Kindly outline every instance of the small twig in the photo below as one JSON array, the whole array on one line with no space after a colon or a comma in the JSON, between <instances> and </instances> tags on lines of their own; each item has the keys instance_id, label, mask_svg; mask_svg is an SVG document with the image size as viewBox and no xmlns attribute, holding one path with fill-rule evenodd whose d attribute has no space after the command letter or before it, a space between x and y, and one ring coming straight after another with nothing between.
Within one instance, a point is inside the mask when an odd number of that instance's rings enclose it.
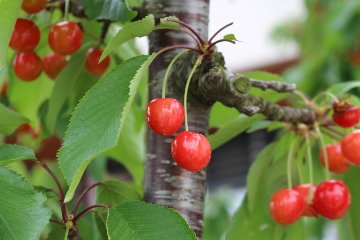
<instances>
[{"instance_id":1,"label":"small twig","mask_svg":"<svg viewBox=\"0 0 360 240\"><path fill-rule=\"evenodd\" d=\"M233 23L232 21L231 23L227 24L214 33L210 39L209 38L208 42L210 45L212 41L221 31L230 26L234 24Z\"/></svg>"},{"instance_id":2,"label":"small twig","mask_svg":"<svg viewBox=\"0 0 360 240\"><path fill-rule=\"evenodd\" d=\"M73 222L75 225L78 220L79 220L85 215L90 212L91 212L92 209L99 207L109 209L107 208L111 208L111 206L109 206L101 204L96 204L91 206L90 206L79 213L79 214L74 217Z\"/></svg>"},{"instance_id":3,"label":"small twig","mask_svg":"<svg viewBox=\"0 0 360 240\"><path fill-rule=\"evenodd\" d=\"M323 127L322 130L323 133L336 140L337 141L341 141L341 138L340 138L332 133L333 132L329 132L328 129Z\"/></svg>"},{"instance_id":4,"label":"small twig","mask_svg":"<svg viewBox=\"0 0 360 240\"><path fill-rule=\"evenodd\" d=\"M341 132L329 126L324 126L324 127L335 134L339 135L341 138L346 137L344 136L346 135Z\"/></svg>"},{"instance_id":5,"label":"small twig","mask_svg":"<svg viewBox=\"0 0 360 240\"><path fill-rule=\"evenodd\" d=\"M192 51L193 51L197 52L201 54L203 53L199 50L195 48L189 46L183 45L175 45L167 47L166 47L162 49L161 49L156 53L158 54L165 53L163 52L169 51L175 49L188 49Z\"/></svg>"},{"instance_id":6,"label":"small twig","mask_svg":"<svg viewBox=\"0 0 360 240\"><path fill-rule=\"evenodd\" d=\"M201 45L202 46L200 41L198 39L193 33L183 29L177 29L177 31L183 32L187 34L193 38L193 39L197 44L199 48L200 49L201 49Z\"/></svg>"},{"instance_id":7,"label":"small twig","mask_svg":"<svg viewBox=\"0 0 360 240\"><path fill-rule=\"evenodd\" d=\"M259 88L263 90L270 89L274 90L274 91L282 93L283 92L292 92L296 90L296 84L287 83L276 81L267 81L252 79L250 79L251 86L254 87Z\"/></svg>"},{"instance_id":8,"label":"small twig","mask_svg":"<svg viewBox=\"0 0 360 240\"><path fill-rule=\"evenodd\" d=\"M106 20L103 23L103 24L100 36L99 45L102 45L104 42L105 38L110 26L111 22L112 21Z\"/></svg>"},{"instance_id":9,"label":"small twig","mask_svg":"<svg viewBox=\"0 0 360 240\"><path fill-rule=\"evenodd\" d=\"M170 21L178 23L191 31L196 37L200 42L202 46L203 45L204 45L205 42L204 41L200 36L191 26L184 22L180 20L172 19L167 20Z\"/></svg>"},{"instance_id":10,"label":"small twig","mask_svg":"<svg viewBox=\"0 0 360 240\"><path fill-rule=\"evenodd\" d=\"M221 42L228 42L233 44L237 43L235 41L227 39L222 39L218 40L210 44L209 45L207 49L208 50L210 50L212 47Z\"/></svg>"},{"instance_id":11,"label":"small twig","mask_svg":"<svg viewBox=\"0 0 360 240\"><path fill-rule=\"evenodd\" d=\"M67 220L67 209L65 204L64 201L65 196L64 191L60 183L58 178L57 177L54 173L43 160L39 159L37 159L41 167L43 167L50 175L52 177L58 188L60 193L60 197L59 199L61 207L62 215L62 217L65 223Z\"/></svg>"},{"instance_id":12,"label":"small twig","mask_svg":"<svg viewBox=\"0 0 360 240\"><path fill-rule=\"evenodd\" d=\"M96 182L98 183L95 183L84 189L79 196L72 212L73 213L75 214L78 208L79 207L81 202L87 193L97 186L103 184L100 182Z\"/></svg>"}]
</instances>

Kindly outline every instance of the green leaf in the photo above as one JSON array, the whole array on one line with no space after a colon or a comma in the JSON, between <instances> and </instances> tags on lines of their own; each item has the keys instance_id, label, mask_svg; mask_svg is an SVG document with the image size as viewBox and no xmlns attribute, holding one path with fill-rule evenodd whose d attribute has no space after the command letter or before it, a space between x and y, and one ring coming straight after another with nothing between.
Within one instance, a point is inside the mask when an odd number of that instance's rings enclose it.
<instances>
[{"instance_id":1,"label":"green leaf","mask_svg":"<svg viewBox=\"0 0 360 240\"><path fill-rule=\"evenodd\" d=\"M144 110L139 110L137 106L134 104L131 109L129 113L118 142L117 146L111 149L105 153L109 157L125 166L132 176L134 180L137 185L142 185L143 183L144 168L145 156L145 149L146 145L145 140L145 130L146 126L144 123L145 117Z\"/></svg>"},{"instance_id":2,"label":"green leaf","mask_svg":"<svg viewBox=\"0 0 360 240\"><path fill-rule=\"evenodd\" d=\"M223 37L223 38L228 40L237 41L238 41L235 35L233 34L228 34Z\"/></svg>"},{"instance_id":3,"label":"green leaf","mask_svg":"<svg viewBox=\"0 0 360 240\"><path fill-rule=\"evenodd\" d=\"M84 4L86 16L90 19L105 20L118 21L125 22L129 21L137 15L136 11L130 10L125 0L84 0Z\"/></svg>"},{"instance_id":4,"label":"green leaf","mask_svg":"<svg viewBox=\"0 0 360 240\"><path fill-rule=\"evenodd\" d=\"M143 239L160 240L168 239L175 240L196 240L195 233L190 228L184 219L180 215L179 213L172 209L157 205L140 202L127 202L110 209L107 221L107 227L109 239L145 240Z\"/></svg>"},{"instance_id":5,"label":"green leaf","mask_svg":"<svg viewBox=\"0 0 360 240\"><path fill-rule=\"evenodd\" d=\"M245 131L250 127L256 122L264 119L264 117L260 115L255 115L251 117L239 114L238 117L235 118L229 122L223 127L218 130L215 134L209 136L209 140L212 148L213 150L219 147L223 144Z\"/></svg>"},{"instance_id":6,"label":"green leaf","mask_svg":"<svg viewBox=\"0 0 360 240\"><path fill-rule=\"evenodd\" d=\"M81 100L73 113L65 136L63 145L59 152L59 163L62 170L67 181L70 186L65 198L66 202L70 201L84 171L91 160L108 150L116 146L125 121L128 114L140 81L152 60L156 57L156 53L150 56L140 56L129 60L118 66L100 79L99 82L92 87Z\"/></svg>"},{"instance_id":7,"label":"green leaf","mask_svg":"<svg viewBox=\"0 0 360 240\"><path fill-rule=\"evenodd\" d=\"M127 201L130 201L141 200L141 198L140 194L136 191L135 187L131 185L124 182L112 180L103 183L97 187L97 198L96 202L99 203L105 204L111 206L115 206Z\"/></svg>"},{"instance_id":8,"label":"green leaf","mask_svg":"<svg viewBox=\"0 0 360 240\"><path fill-rule=\"evenodd\" d=\"M27 119L20 114L6 107L2 104L0 102L0 133L6 134L7 135L12 133L22 124L28 121L27 120Z\"/></svg>"},{"instance_id":9,"label":"green leaf","mask_svg":"<svg viewBox=\"0 0 360 240\"><path fill-rule=\"evenodd\" d=\"M33 150L27 147L23 146L16 145L4 144L5 145L0 145L0 165L6 164L17 161L31 159L36 159Z\"/></svg>"},{"instance_id":10,"label":"green leaf","mask_svg":"<svg viewBox=\"0 0 360 240\"><path fill-rule=\"evenodd\" d=\"M31 82L27 82L23 81L16 77L13 71L12 64L9 67L9 85L7 94L10 104L16 111L20 113L31 121L36 123L38 120L38 110L45 100L49 98L54 82L47 77L43 72L39 78Z\"/></svg>"},{"instance_id":11,"label":"green leaf","mask_svg":"<svg viewBox=\"0 0 360 240\"><path fill-rule=\"evenodd\" d=\"M176 22L168 21L171 20L178 20L178 18L174 16L168 16L170 17L165 17L160 19L160 23L156 26L155 27L154 29L158 30L163 29L178 29L180 28L180 24Z\"/></svg>"},{"instance_id":12,"label":"green leaf","mask_svg":"<svg viewBox=\"0 0 360 240\"><path fill-rule=\"evenodd\" d=\"M57 77L50 97L48 111L46 118L46 125L49 131L53 132L56 126L57 121L60 113L75 86L77 86L80 81L81 83L81 78L84 74L85 53L89 45L85 45L87 46L82 47L78 52L73 55L70 61L64 69L60 73Z\"/></svg>"},{"instance_id":13,"label":"green leaf","mask_svg":"<svg viewBox=\"0 0 360 240\"><path fill-rule=\"evenodd\" d=\"M348 82L338 83L331 86L327 91L328 91L339 96L343 95L351 90L355 88L359 88L360 86L360 81L352 81Z\"/></svg>"},{"instance_id":14,"label":"green leaf","mask_svg":"<svg viewBox=\"0 0 360 240\"><path fill-rule=\"evenodd\" d=\"M1 18L0 23L1 27L0 42L0 68L3 66L10 40L16 20L20 11L21 6L22 2L21 0L1 0L0 3L0 14Z\"/></svg>"},{"instance_id":15,"label":"green leaf","mask_svg":"<svg viewBox=\"0 0 360 240\"><path fill-rule=\"evenodd\" d=\"M344 181L348 186L351 193L351 196L353 200L347 213L344 218L343 218L338 221L338 227L341 239L353 240L360 239L360 230L358 227L360 223L360 202L357 200L360 199L360 190L358 186L358 183L360 179L360 169L356 168L350 168L344 175Z\"/></svg>"},{"instance_id":16,"label":"green leaf","mask_svg":"<svg viewBox=\"0 0 360 240\"><path fill-rule=\"evenodd\" d=\"M12 240L22 239L31 240L37 240L47 224L48 224L51 213L45 204L46 199L42 194L35 192L33 188L14 172L4 167L0 167L0 187L1 191L0 198L0 225L1 239Z\"/></svg>"},{"instance_id":17,"label":"green leaf","mask_svg":"<svg viewBox=\"0 0 360 240\"><path fill-rule=\"evenodd\" d=\"M100 61L101 61L118 47L122 44L136 37L141 37L149 35L153 30L155 25L154 15L148 15L142 19L128 24L118 31L114 38L112 38L105 48L100 59Z\"/></svg>"}]
</instances>

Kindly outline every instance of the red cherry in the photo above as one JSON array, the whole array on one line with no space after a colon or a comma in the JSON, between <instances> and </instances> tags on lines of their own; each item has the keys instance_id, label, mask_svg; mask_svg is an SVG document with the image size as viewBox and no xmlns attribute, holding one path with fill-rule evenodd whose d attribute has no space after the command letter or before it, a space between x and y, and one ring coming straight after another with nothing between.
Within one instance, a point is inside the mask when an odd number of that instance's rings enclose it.
<instances>
[{"instance_id":1,"label":"red cherry","mask_svg":"<svg viewBox=\"0 0 360 240\"><path fill-rule=\"evenodd\" d=\"M23 0L22 7L23 10L28 13L31 14L37 13L44 9L46 6L47 1L45 0Z\"/></svg>"},{"instance_id":2,"label":"red cherry","mask_svg":"<svg viewBox=\"0 0 360 240\"><path fill-rule=\"evenodd\" d=\"M36 53L32 52L24 52L26 53L21 53L17 54L13 61L13 66L15 74L21 79L25 81L30 81L34 80L41 74L42 70L42 62L41 60Z\"/></svg>"},{"instance_id":3,"label":"red cherry","mask_svg":"<svg viewBox=\"0 0 360 240\"><path fill-rule=\"evenodd\" d=\"M349 165L341 150L341 145L339 144L332 144L326 146L326 150L328 159L329 166L329 170L334 173L342 173L346 171L349 167ZM322 166L325 167L325 158L324 153L322 148L321 150L319 156Z\"/></svg>"},{"instance_id":4,"label":"red cherry","mask_svg":"<svg viewBox=\"0 0 360 240\"><path fill-rule=\"evenodd\" d=\"M44 71L51 79L55 79L57 76L61 71L67 64L68 63L65 57L65 56L56 53L52 53L47 55L43 58L43 65Z\"/></svg>"},{"instance_id":5,"label":"red cherry","mask_svg":"<svg viewBox=\"0 0 360 240\"><path fill-rule=\"evenodd\" d=\"M293 223L301 217L305 210L306 204L303 198L297 191L290 189L283 189L276 192L272 197L270 204L270 212L272 217L277 223L286 225Z\"/></svg>"},{"instance_id":6,"label":"red cherry","mask_svg":"<svg viewBox=\"0 0 360 240\"><path fill-rule=\"evenodd\" d=\"M341 143L341 147L342 153L348 161L349 162L352 164L356 165L360 165L360 130L357 130L349 134L343 139Z\"/></svg>"},{"instance_id":7,"label":"red cherry","mask_svg":"<svg viewBox=\"0 0 360 240\"><path fill-rule=\"evenodd\" d=\"M56 24L51 28L49 33L48 40L50 46L54 52L64 55L71 54L78 50L82 43L83 37L83 33L80 27L77 23L69 21L64 21Z\"/></svg>"},{"instance_id":8,"label":"red cherry","mask_svg":"<svg viewBox=\"0 0 360 240\"><path fill-rule=\"evenodd\" d=\"M96 76L100 76L105 72L108 67L110 63L110 58L108 55L103 61L99 62L101 56L103 52L103 50L99 48L89 48L87 51L86 56L86 60L85 65L88 71L94 75Z\"/></svg>"},{"instance_id":9,"label":"red cherry","mask_svg":"<svg viewBox=\"0 0 360 240\"><path fill-rule=\"evenodd\" d=\"M334 220L342 217L346 212L348 208L351 203L351 197L347 186L343 182L336 180L329 180L323 182L318 186L314 196L314 207L317 212L326 218Z\"/></svg>"},{"instance_id":10,"label":"red cherry","mask_svg":"<svg viewBox=\"0 0 360 240\"><path fill-rule=\"evenodd\" d=\"M184 120L184 110L182 104L178 100L171 98L158 98L149 102L146 112L146 119L150 128L158 134L165 136L169 136L175 133L181 127Z\"/></svg>"},{"instance_id":11,"label":"red cherry","mask_svg":"<svg viewBox=\"0 0 360 240\"><path fill-rule=\"evenodd\" d=\"M342 127L345 128L350 128L358 124L360 120L360 108L353 105L347 102L341 102L333 104L333 108L334 112L333 116L333 120L337 125Z\"/></svg>"},{"instance_id":12,"label":"red cherry","mask_svg":"<svg viewBox=\"0 0 360 240\"><path fill-rule=\"evenodd\" d=\"M211 155L211 147L206 137L199 133L188 131L184 131L177 135L174 139L171 145L171 151L173 159L176 161L177 165L189 171L194 172L198 171L206 167L210 161Z\"/></svg>"},{"instance_id":13,"label":"red cherry","mask_svg":"<svg viewBox=\"0 0 360 240\"><path fill-rule=\"evenodd\" d=\"M313 203L313 199L310 199L309 201L310 189L311 184L299 184L301 185L294 186L293 189L294 190L298 192L303 198L306 204L305 210L304 211L303 216L312 217L317 217L318 215L314 208ZM312 190L313 196L315 192L317 187L315 186L317 185L312 185Z\"/></svg>"},{"instance_id":14,"label":"red cherry","mask_svg":"<svg viewBox=\"0 0 360 240\"><path fill-rule=\"evenodd\" d=\"M21 52L27 52L32 50L36 47L40 40L40 33L39 28L35 25L33 21L25 19L19 18L16 22L11 38L9 44L10 47L16 51Z\"/></svg>"},{"instance_id":15,"label":"red cherry","mask_svg":"<svg viewBox=\"0 0 360 240\"><path fill-rule=\"evenodd\" d=\"M5 96L6 95L8 86L7 81L3 82L3 83L1 87L0 94L0 96Z\"/></svg>"}]
</instances>

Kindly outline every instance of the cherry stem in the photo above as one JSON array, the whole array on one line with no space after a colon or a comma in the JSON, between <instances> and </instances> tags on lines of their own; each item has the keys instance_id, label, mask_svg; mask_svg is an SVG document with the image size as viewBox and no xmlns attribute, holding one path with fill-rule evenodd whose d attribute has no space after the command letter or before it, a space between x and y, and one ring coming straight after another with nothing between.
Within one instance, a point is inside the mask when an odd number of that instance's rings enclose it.
<instances>
[{"instance_id":1,"label":"cherry stem","mask_svg":"<svg viewBox=\"0 0 360 240\"><path fill-rule=\"evenodd\" d=\"M229 42L233 44L237 43L236 42L232 40L226 39L221 39L219 40L218 40L210 44L207 49L210 50L212 47L221 42Z\"/></svg>"},{"instance_id":2,"label":"cherry stem","mask_svg":"<svg viewBox=\"0 0 360 240\"><path fill-rule=\"evenodd\" d=\"M102 45L104 42L105 38L110 26L111 22L112 21L106 20L103 23L103 25L101 31L99 42L99 45Z\"/></svg>"},{"instance_id":3,"label":"cherry stem","mask_svg":"<svg viewBox=\"0 0 360 240\"><path fill-rule=\"evenodd\" d=\"M201 45L204 45L205 42L204 41L200 36L191 26L184 22L180 20L172 19L167 20L170 21L178 23L186 28L192 32L199 41L200 41Z\"/></svg>"},{"instance_id":4,"label":"cherry stem","mask_svg":"<svg viewBox=\"0 0 360 240\"><path fill-rule=\"evenodd\" d=\"M193 33L188 31L184 29L175 29L175 30L186 33L187 34L191 37L192 37L195 42L196 42L199 49L201 49L201 45L202 46L200 41L198 39Z\"/></svg>"},{"instance_id":5,"label":"cherry stem","mask_svg":"<svg viewBox=\"0 0 360 240\"><path fill-rule=\"evenodd\" d=\"M325 142L323 138L322 134L319 127L317 123L314 125L317 133L319 135L321 146L325 160L325 171L326 179L328 180L330 179L329 164L328 154L327 154Z\"/></svg>"},{"instance_id":6,"label":"cherry stem","mask_svg":"<svg viewBox=\"0 0 360 240\"><path fill-rule=\"evenodd\" d=\"M185 49L177 53L168 66L168 67L165 72L163 80L162 93L162 98L164 98L166 97L166 93L167 81L174 64L177 60L179 58L185 53L189 51L188 49Z\"/></svg>"},{"instance_id":7,"label":"cherry stem","mask_svg":"<svg viewBox=\"0 0 360 240\"><path fill-rule=\"evenodd\" d=\"M324 134L328 135L328 136L337 141L341 141L341 137L340 139L339 137L335 135L331 132L328 131L328 128L323 128L322 130Z\"/></svg>"},{"instance_id":8,"label":"cherry stem","mask_svg":"<svg viewBox=\"0 0 360 240\"><path fill-rule=\"evenodd\" d=\"M69 19L69 6L70 0L65 0L65 8L64 19L67 20Z\"/></svg>"},{"instance_id":9,"label":"cherry stem","mask_svg":"<svg viewBox=\"0 0 360 240\"><path fill-rule=\"evenodd\" d=\"M198 56L196 61L188 77L185 88L184 99L184 108L185 114L184 112L185 122L185 131L187 131L189 130L188 123L187 106L187 98L189 86L193 75L197 67L201 64L203 56L201 55L199 56Z\"/></svg>"},{"instance_id":10,"label":"cherry stem","mask_svg":"<svg viewBox=\"0 0 360 240\"><path fill-rule=\"evenodd\" d=\"M199 50L190 46L184 45L172 45L174 46L169 46L161 49L155 54L159 55L165 52L175 49L186 49L197 52L201 54L203 53Z\"/></svg>"},{"instance_id":11,"label":"cherry stem","mask_svg":"<svg viewBox=\"0 0 360 240\"><path fill-rule=\"evenodd\" d=\"M80 205L81 202L87 193L97 186L103 184L100 182L96 182L98 183L95 183L89 186L82 191L78 198L74 208L72 212L75 214L77 210Z\"/></svg>"},{"instance_id":12,"label":"cherry stem","mask_svg":"<svg viewBox=\"0 0 360 240\"><path fill-rule=\"evenodd\" d=\"M92 209L99 207L109 209L107 208L111 208L111 206L109 206L102 204L95 204L93 205L88 207L79 213L79 214L74 217L73 222L74 224L84 216L90 212L91 212Z\"/></svg>"},{"instance_id":13,"label":"cherry stem","mask_svg":"<svg viewBox=\"0 0 360 240\"><path fill-rule=\"evenodd\" d=\"M59 199L61 207L62 217L65 223L67 220L67 209L65 204L64 201L65 196L64 191L60 183L58 178L57 177L54 173L43 160L37 159L41 167L46 170L53 179L56 184L58 188L60 193L60 197Z\"/></svg>"},{"instance_id":14,"label":"cherry stem","mask_svg":"<svg viewBox=\"0 0 360 240\"><path fill-rule=\"evenodd\" d=\"M312 189L313 183L313 164L311 151L311 147L309 137L307 134L306 139L307 156L309 167L309 174L310 178L309 180L310 188L309 199L312 199L313 195L313 187Z\"/></svg>"},{"instance_id":15,"label":"cherry stem","mask_svg":"<svg viewBox=\"0 0 360 240\"><path fill-rule=\"evenodd\" d=\"M325 126L325 128L342 138L345 137L345 136L346 135L341 132L329 126Z\"/></svg>"},{"instance_id":16,"label":"cherry stem","mask_svg":"<svg viewBox=\"0 0 360 240\"><path fill-rule=\"evenodd\" d=\"M307 106L310 105L310 101L308 97L302 92L298 90L293 91L294 94L300 97Z\"/></svg>"},{"instance_id":17,"label":"cherry stem","mask_svg":"<svg viewBox=\"0 0 360 240\"><path fill-rule=\"evenodd\" d=\"M287 172L288 184L288 188L291 189L292 187L291 166L291 162L293 155L293 150L295 145L295 141L293 141L290 147L289 154L288 152L287 165Z\"/></svg>"},{"instance_id":18,"label":"cherry stem","mask_svg":"<svg viewBox=\"0 0 360 240\"><path fill-rule=\"evenodd\" d=\"M70 227L68 226L67 225L65 233L64 240L67 240L68 238L69 231Z\"/></svg>"},{"instance_id":19,"label":"cherry stem","mask_svg":"<svg viewBox=\"0 0 360 240\"><path fill-rule=\"evenodd\" d=\"M214 33L208 41L208 42L210 45L212 41L221 31L230 26L234 24L233 23L232 21L231 23L227 24Z\"/></svg>"},{"instance_id":20,"label":"cherry stem","mask_svg":"<svg viewBox=\"0 0 360 240\"><path fill-rule=\"evenodd\" d=\"M317 99L322 96L329 96L332 100L332 101L336 103L339 102L339 99L333 94L329 92L322 92L320 93L312 99L314 100L312 101L316 102Z\"/></svg>"}]
</instances>

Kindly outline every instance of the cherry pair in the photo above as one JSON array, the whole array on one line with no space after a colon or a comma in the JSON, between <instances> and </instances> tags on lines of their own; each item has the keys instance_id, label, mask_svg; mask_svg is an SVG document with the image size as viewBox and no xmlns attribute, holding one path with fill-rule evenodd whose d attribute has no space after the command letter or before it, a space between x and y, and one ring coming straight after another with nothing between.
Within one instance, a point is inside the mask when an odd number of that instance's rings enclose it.
<instances>
[{"instance_id":1,"label":"cherry pair","mask_svg":"<svg viewBox=\"0 0 360 240\"><path fill-rule=\"evenodd\" d=\"M176 135L171 145L171 152L174 159L180 167L192 172L199 171L207 166L211 157L211 147L206 137L202 134L190 131L184 131L177 135ZM171 98L158 98L151 101L148 105L146 112L146 118L150 128L155 132L163 136L170 136L179 130L183 123L184 119L184 109L182 105L178 100Z\"/></svg>"},{"instance_id":2,"label":"cherry pair","mask_svg":"<svg viewBox=\"0 0 360 240\"><path fill-rule=\"evenodd\" d=\"M329 180L323 182L317 186L312 186L312 190L313 198L310 198L310 184L304 184L296 186L291 189L284 189L277 192L273 195L270 204L270 210L272 218L278 223L286 225L291 224L298 220L301 216L316 217L320 214L322 216L329 219L334 220L338 219L344 216L348 209L351 203L351 196L347 186L343 182L336 180Z\"/></svg>"}]
</instances>

